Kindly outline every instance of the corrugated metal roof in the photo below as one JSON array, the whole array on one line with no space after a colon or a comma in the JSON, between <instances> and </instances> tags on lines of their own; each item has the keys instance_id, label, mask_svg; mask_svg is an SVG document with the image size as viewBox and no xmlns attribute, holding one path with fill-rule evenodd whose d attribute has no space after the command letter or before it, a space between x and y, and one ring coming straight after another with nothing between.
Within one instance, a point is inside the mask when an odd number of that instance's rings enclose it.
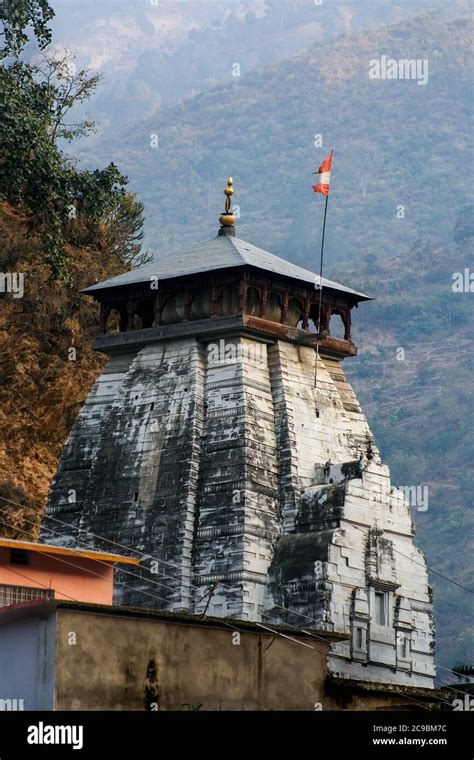
<instances>
[{"instance_id":1,"label":"corrugated metal roof","mask_svg":"<svg viewBox=\"0 0 474 760\"><path fill-rule=\"evenodd\" d=\"M140 565L140 559L93 550L86 550L78 548L59 546L48 544L44 544L37 542L22 541L16 539L0 538L0 548L8 548L19 549L47 554L74 556L80 558L88 558L103 562L129 564Z\"/></svg>"},{"instance_id":2,"label":"corrugated metal roof","mask_svg":"<svg viewBox=\"0 0 474 760\"><path fill-rule=\"evenodd\" d=\"M146 282L155 277L158 281L200 273L248 265L262 270L302 281L314 285L319 284L319 275L309 270L305 269L236 237L224 235L196 245L188 249L159 255L151 263L126 273L95 284L82 291L86 293L95 293L101 290ZM359 300L370 300L370 296L323 277L323 287L329 288L355 296Z\"/></svg>"}]
</instances>

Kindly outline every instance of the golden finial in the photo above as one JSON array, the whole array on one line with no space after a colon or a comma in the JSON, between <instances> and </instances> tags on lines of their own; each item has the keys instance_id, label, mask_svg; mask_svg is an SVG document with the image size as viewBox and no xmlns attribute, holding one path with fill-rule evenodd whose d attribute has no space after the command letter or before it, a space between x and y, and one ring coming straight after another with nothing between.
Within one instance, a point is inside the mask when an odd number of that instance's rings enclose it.
<instances>
[{"instance_id":1,"label":"golden finial","mask_svg":"<svg viewBox=\"0 0 474 760\"><path fill-rule=\"evenodd\" d=\"M225 207L225 211L221 215L219 220L222 226L225 227L233 226L235 221L235 216L231 212L231 197L234 193L233 186L233 181L232 177L228 177L227 186L224 192L226 196Z\"/></svg>"}]
</instances>

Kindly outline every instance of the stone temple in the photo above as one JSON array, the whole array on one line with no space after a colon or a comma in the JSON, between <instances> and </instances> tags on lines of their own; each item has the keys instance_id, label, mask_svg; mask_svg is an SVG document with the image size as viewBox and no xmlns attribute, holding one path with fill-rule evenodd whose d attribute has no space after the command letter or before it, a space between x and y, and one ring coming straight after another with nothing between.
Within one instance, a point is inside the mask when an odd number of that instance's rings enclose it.
<instances>
[{"instance_id":1,"label":"stone temple","mask_svg":"<svg viewBox=\"0 0 474 760\"><path fill-rule=\"evenodd\" d=\"M431 596L425 559L413 542L413 524L405 495L391 486L389 468L383 462L356 397L343 372L342 361L358 353L351 337L351 311L369 296L323 277L321 293L319 276L238 238L228 201L216 238L185 250L157 257L152 264L88 287L85 292L99 301L102 331L94 347L111 358L88 396L68 438L50 492L46 513L62 522L44 521L43 538L52 544L51 527L56 531L54 542L74 546L80 541L114 550L143 552L139 577L121 574L114 603L260 621L266 627L279 622L300 628L346 633L347 639L333 645L329 669L340 677L432 688L434 684L434 632Z\"/></svg>"}]
</instances>

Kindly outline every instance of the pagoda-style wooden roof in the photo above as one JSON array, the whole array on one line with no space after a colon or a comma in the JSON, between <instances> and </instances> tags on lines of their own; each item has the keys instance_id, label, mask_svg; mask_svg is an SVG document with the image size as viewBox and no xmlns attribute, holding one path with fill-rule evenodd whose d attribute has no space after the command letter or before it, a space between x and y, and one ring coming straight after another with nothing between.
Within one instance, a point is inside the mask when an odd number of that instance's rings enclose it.
<instances>
[{"instance_id":1,"label":"pagoda-style wooden roof","mask_svg":"<svg viewBox=\"0 0 474 760\"><path fill-rule=\"evenodd\" d=\"M94 295L100 291L148 282L155 277L159 281L190 276L196 274L211 273L217 270L248 267L306 283L315 287L319 285L319 275L292 263L239 238L229 235L218 235L213 239L180 251L160 254L150 263L142 267L95 284L82 291ZM323 289L330 289L351 296L354 301L372 300L370 296L334 281L322 277Z\"/></svg>"}]
</instances>

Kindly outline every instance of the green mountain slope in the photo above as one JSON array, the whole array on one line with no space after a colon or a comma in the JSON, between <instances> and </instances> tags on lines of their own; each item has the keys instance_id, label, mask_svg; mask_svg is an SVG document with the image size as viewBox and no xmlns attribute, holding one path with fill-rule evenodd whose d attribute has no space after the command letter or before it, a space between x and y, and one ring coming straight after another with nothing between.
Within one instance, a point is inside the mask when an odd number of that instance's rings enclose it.
<instances>
[{"instance_id":1,"label":"green mountain slope","mask_svg":"<svg viewBox=\"0 0 474 760\"><path fill-rule=\"evenodd\" d=\"M410 489L410 501L417 532L416 541L426 553L434 595L437 631L438 662L445 668L461 662L472 662L474 656L472 631L473 595L442 578L438 572L470 589L474 588L472 560L473 539L474 447L474 375L473 342L474 325L473 292L452 292L453 274L472 267L474 238L472 230L456 243L419 244L394 259L365 263L358 272L350 269L340 273L344 282L348 279L376 294L376 301L362 305L355 319L355 341L361 350L356 360L345 362L347 374L369 419L385 461L390 465L393 486ZM441 669L438 676L444 681L449 674Z\"/></svg>"},{"instance_id":2,"label":"green mountain slope","mask_svg":"<svg viewBox=\"0 0 474 760\"><path fill-rule=\"evenodd\" d=\"M469 58L472 22L462 20L445 24L426 15L405 23L364 34L344 36L291 59L202 94L148 120L111 132L91 150L81 152L82 160L95 163L120 157L133 188L139 191L147 207L147 231L153 249L173 247L215 234L225 175L233 174L240 213L239 234L294 259L308 262L315 250L321 221L321 204L310 188L313 172L331 147L335 148L333 183L327 243L330 259L337 263L348 259L359 262L369 252L391 255L404 250L420 236L429 239L433 232L447 240L457 209L468 201L470 189L468 124L472 116ZM411 80L369 80L369 61L384 54L391 57L428 59L429 82L424 87ZM322 135L323 147L314 147L314 135ZM404 205L404 219L397 219L397 208Z\"/></svg>"},{"instance_id":3,"label":"green mountain slope","mask_svg":"<svg viewBox=\"0 0 474 760\"><path fill-rule=\"evenodd\" d=\"M428 10L452 19L469 13L469 0L405 0L325 0L319 4L310 0L220 0L218 5L212 0L164 0L154 3L137 0L84 0L73 4L68 0L54 0L56 15L53 24L54 38L62 45L76 52L81 65L90 66L105 74L107 84L87 109L98 120L103 135L138 112L143 118L159 107L208 89L220 83L233 81L233 64L238 61L243 77L251 71L276 62L313 44L342 34L371 29L384 23L399 22Z\"/></svg>"}]
</instances>

